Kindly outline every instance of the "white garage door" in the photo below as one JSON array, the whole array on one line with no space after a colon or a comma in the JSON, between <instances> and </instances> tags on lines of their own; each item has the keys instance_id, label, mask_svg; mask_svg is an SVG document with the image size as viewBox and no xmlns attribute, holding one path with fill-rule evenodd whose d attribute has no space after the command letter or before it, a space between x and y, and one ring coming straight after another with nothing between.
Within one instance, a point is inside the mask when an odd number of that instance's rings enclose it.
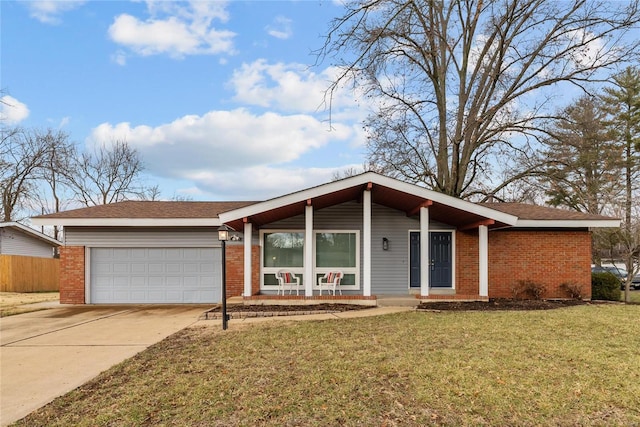
<instances>
[{"instance_id":1,"label":"white garage door","mask_svg":"<svg viewBox=\"0 0 640 427\"><path fill-rule=\"evenodd\" d=\"M90 303L215 303L221 301L221 248L92 248L90 266Z\"/></svg>"}]
</instances>

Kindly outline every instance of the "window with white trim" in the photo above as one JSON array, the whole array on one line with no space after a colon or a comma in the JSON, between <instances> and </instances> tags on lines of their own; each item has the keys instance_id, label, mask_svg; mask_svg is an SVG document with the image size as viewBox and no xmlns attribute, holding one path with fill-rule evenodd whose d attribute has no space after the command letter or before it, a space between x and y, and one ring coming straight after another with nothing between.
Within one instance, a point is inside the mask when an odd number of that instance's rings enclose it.
<instances>
[{"instance_id":1,"label":"window with white trim","mask_svg":"<svg viewBox=\"0 0 640 427\"><path fill-rule=\"evenodd\" d=\"M312 286L318 288L318 278L331 271L341 270L344 274L341 284L344 289L359 289L360 263L360 232L348 230L315 230L314 235L314 275L315 279ZM262 257L261 262L261 288L265 290L276 290L278 283L275 275L279 270L286 269L301 278L300 283L303 288L305 282L304 273L304 259L305 233L300 230L266 230L261 232Z\"/></svg>"},{"instance_id":2,"label":"window with white trim","mask_svg":"<svg viewBox=\"0 0 640 427\"><path fill-rule=\"evenodd\" d=\"M340 285L347 288L359 289L359 231L349 231L342 230L338 231L315 231L315 274L316 278L314 286L317 286L318 278L331 271L339 270L345 273Z\"/></svg>"},{"instance_id":3,"label":"window with white trim","mask_svg":"<svg viewBox=\"0 0 640 427\"><path fill-rule=\"evenodd\" d=\"M278 282L275 275L279 270L284 269L288 270L301 278L301 284L303 284L304 261L304 232L300 231L270 231L262 233L262 281L265 289L277 289Z\"/></svg>"}]
</instances>

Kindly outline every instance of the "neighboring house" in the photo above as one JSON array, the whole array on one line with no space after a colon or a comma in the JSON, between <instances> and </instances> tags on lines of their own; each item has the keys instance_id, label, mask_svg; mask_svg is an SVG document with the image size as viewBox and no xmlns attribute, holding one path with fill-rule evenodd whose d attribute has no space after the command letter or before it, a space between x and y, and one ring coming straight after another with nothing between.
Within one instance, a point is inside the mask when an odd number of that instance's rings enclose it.
<instances>
[{"instance_id":1,"label":"neighboring house","mask_svg":"<svg viewBox=\"0 0 640 427\"><path fill-rule=\"evenodd\" d=\"M0 292L24 292L55 291L59 289L59 259L54 259L56 250L62 243L33 229L16 222L5 222L0 224Z\"/></svg>"},{"instance_id":2,"label":"neighboring house","mask_svg":"<svg viewBox=\"0 0 640 427\"><path fill-rule=\"evenodd\" d=\"M55 248L61 246L61 242L35 230L19 223L15 222L4 222L0 224L0 255L12 255L29 256L43 258L53 258L55 254Z\"/></svg>"},{"instance_id":3,"label":"neighboring house","mask_svg":"<svg viewBox=\"0 0 640 427\"><path fill-rule=\"evenodd\" d=\"M217 239L217 228L224 223L238 231L239 240L226 243L227 295L255 299L319 299L318 278L328 271L341 270L344 274L339 299L375 300L378 295L414 294L423 299L484 300L491 297L511 297L519 281L531 281L545 285L545 298L567 298L568 294L562 284L581 286L585 295L590 297L591 229L597 227L619 227L620 221L612 218L530 205L506 203L475 204L367 171L363 174L260 202L125 202L58 213L33 218L35 224L65 226L65 240L61 252L61 303L211 303L221 301L221 244ZM276 272L284 267L301 278L300 295L277 296Z\"/></svg>"}]
</instances>

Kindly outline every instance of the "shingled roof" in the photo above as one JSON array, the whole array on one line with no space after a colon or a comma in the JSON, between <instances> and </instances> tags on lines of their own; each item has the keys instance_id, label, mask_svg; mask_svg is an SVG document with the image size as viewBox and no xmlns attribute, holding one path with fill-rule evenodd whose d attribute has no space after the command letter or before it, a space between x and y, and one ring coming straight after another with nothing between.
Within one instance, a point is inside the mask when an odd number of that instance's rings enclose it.
<instances>
[{"instance_id":1,"label":"shingled roof","mask_svg":"<svg viewBox=\"0 0 640 427\"><path fill-rule=\"evenodd\" d=\"M430 217L434 220L458 226L473 225L484 220L491 220L491 226L498 229L507 226L527 228L554 228L619 227L619 219L555 208L517 203L473 203L448 196L370 172L262 202L246 201L227 201L215 202L193 201L127 201L72 210L34 217L32 223L40 225L83 226L107 227L112 226L144 226L211 227L220 226L223 222L239 230L245 220L257 225L270 223L281 219L303 214L308 200L312 198L314 208L321 209L351 200L357 200L364 188L371 188L372 202L407 212L408 215L415 215L416 209L429 200L431 207Z\"/></svg>"},{"instance_id":2,"label":"shingled roof","mask_svg":"<svg viewBox=\"0 0 640 427\"><path fill-rule=\"evenodd\" d=\"M584 213L564 209L540 206L521 203L512 203L492 202L490 203L478 203L481 205L498 211L516 216L521 220L548 220L552 221L563 220L610 220L613 218L604 216Z\"/></svg>"},{"instance_id":3,"label":"shingled roof","mask_svg":"<svg viewBox=\"0 0 640 427\"><path fill-rule=\"evenodd\" d=\"M51 214L34 217L34 219L60 219L83 218L136 218L140 219L153 218L217 218L220 213L244 207L256 203L248 201L209 202L191 201L124 201L116 203L77 209Z\"/></svg>"}]
</instances>

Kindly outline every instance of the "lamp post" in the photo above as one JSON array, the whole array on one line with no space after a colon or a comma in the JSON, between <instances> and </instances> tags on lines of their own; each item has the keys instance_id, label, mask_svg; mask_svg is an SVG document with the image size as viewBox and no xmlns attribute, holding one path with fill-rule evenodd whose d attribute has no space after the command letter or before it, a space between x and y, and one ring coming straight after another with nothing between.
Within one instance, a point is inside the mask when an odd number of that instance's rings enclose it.
<instances>
[{"instance_id":1,"label":"lamp post","mask_svg":"<svg viewBox=\"0 0 640 427\"><path fill-rule=\"evenodd\" d=\"M231 229L224 224L218 228L218 238L222 243L222 326L223 330L226 330L228 326L228 322L229 318L227 314L226 299L227 301L226 294L226 241L229 240L229 236Z\"/></svg>"}]
</instances>

